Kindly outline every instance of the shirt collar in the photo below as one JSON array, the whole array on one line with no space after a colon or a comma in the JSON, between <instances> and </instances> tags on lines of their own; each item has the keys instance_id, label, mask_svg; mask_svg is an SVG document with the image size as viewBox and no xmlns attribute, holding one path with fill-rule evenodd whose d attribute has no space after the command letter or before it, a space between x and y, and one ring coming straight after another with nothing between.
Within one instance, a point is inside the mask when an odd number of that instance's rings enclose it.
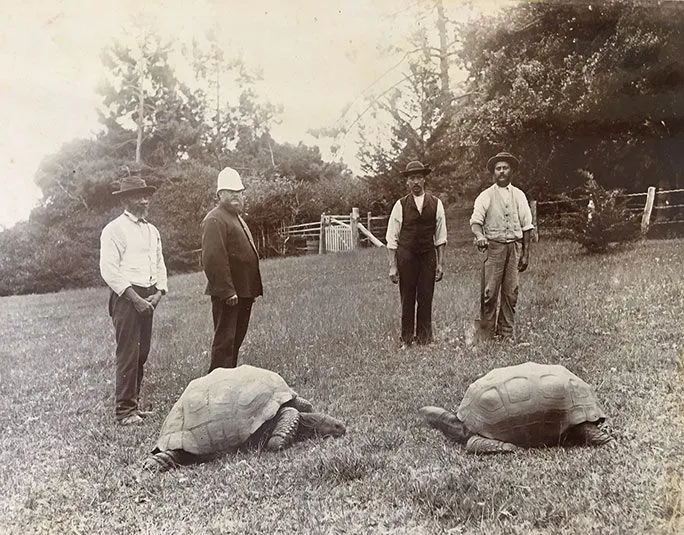
<instances>
[{"instance_id":1,"label":"shirt collar","mask_svg":"<svg viewBox=\"0 0 684 535\"><path fill-rule=\"evenodd\" d=\"M414 200L421 199L425 197L425 190L422 194L417 196L412 194Z\"/></svg>"},{"instance_id":2,"label":"shirt collar","mask_svg":"<svg viewBox=\"0 0 684 535\"><path fill-rule=\"evenodd\" d=\"M148 223L148 221L144 218L139 218L127 210L124 210L124 215L128 217L132 222L137 223Z\"/></svg>"}]
</instances>

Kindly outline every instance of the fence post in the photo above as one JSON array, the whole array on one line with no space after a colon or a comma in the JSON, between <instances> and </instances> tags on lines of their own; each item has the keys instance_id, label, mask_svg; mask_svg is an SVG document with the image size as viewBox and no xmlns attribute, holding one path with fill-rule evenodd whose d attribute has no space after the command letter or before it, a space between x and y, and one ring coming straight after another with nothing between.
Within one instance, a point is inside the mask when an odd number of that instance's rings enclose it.
<instances>
[{"instance_id":1,"label":"fence post","mask_svg":"<svg viewBox=\"0 0 684 535\"><path fill-rule=\"evenodd\" d=\"M351 249L353 250L358 248L359 234L358 225L360 217L359 216L359 208L353 207L350 216L351 238Z\"/></svg>"},{"instance_id":2,"label":"fence post","mask_svg":"<svg viewBox=\"0 0 684 535\"><path fill-rule=\"evenodd\" d=\"M532 224L534 225L534 229L532 231L532 239L534 242L538 242L539 236L538 232L537 211L537 201L533 199L530 203L530 209L532 217Z\"/></svg>"},{"instance_id":3,"label":"fence post","mask_svg":"<svg viewBox=\"0 0 684 535\"><path fill-rule=\"evenodd\" d=\"M646 235L648 231L652 211L654 202L656 188L651 186L652 187L648 187L646 201L642 217L641 226L641 231L642 235Z\"/></svg>"},{"instance_id":4,"label":"fence post","mask_svg":"<svg viewBox=\"0 0 684 535\"><path fill-rule=\"evenodd\" d=\"M326 254L326 235L327 217L324 212L321 216L319 235L319 254Z\"/></svg>"},{"instance_id":5,"label":"fence post","mask_svg":"<svg viewBox=\"0 0 684 535\"><path fill-rule=\"evenodd\" d=\"M372 233L371 225L372 223L372 214L369 210L369 212L367 212L367 225L366 227L368 231Z\"/></svg>"}]
</instances>

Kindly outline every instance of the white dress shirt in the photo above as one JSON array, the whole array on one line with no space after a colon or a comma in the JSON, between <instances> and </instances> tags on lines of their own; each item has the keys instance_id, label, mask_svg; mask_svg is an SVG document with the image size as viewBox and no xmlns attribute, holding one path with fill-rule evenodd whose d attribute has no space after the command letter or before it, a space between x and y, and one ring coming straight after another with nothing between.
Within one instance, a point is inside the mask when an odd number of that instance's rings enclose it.
<instances>
[{"instance_id":1,"label":"white dress shirt","mask_svg":"<svg viewBox=\"0 0 684 535\"><path fill-rule=\"evenodd\" d=\"M160 234L156 227L142 218L138 218L126 210L124 213L106 225L101 234L100 245L100 268L101 276L110 288L118 295L122 295L127 288L132 285L144 287L156 286L158 290L168 291L167 272L163 258Z\"/></svg>"},{"instance_id":2,"label":"white dress shirt","mask_svg":"<svg viewBox=\"0 0 684 535\"><path fill-rule=\"evenodd\" d=\"M388 225L386 233L386 241L388 249L397 249L399 236L403 220L403 210L400 199L394 205L388 221ZM437 197L436 218L436 224L434 238L434 243L435 247L445 244L447 241L447 234L445 212L441 200ZM419 196L412 196L419 213L422 213L425 196L425 192Z\"/></svg>"}]
</instances>

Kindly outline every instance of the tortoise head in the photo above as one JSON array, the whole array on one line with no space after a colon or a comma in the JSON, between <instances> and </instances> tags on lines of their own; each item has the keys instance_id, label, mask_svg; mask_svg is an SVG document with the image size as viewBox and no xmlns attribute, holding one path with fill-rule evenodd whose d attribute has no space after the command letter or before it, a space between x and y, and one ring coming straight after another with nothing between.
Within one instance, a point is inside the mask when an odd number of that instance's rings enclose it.
<instances>
[{"instance_id":1,"label":"tortoise head","mask_svg":"<svg viewBox=\"0 0 684 535\"><path fill-rule=\"evenodd\" d=\"M468 429L464 423L460 421L456 415L440 407L428 406L420 408L420 412L427 423L432 427L439 430L451 439L462 444L466 444L468 439L473 433Z\"/></svg>"},{"instance_id":2,"label":"tortoise head","mask_svg":"<svg viewBox=\"0 0 684 535\"><path fill-rule=\"evenodd\" d=\"M317 437L338 437L343 436L346 432L346 427L343 422L323 413L308 412L310 413L300 413L298 433L302 438Z\"/></svg>"}]
</instances>

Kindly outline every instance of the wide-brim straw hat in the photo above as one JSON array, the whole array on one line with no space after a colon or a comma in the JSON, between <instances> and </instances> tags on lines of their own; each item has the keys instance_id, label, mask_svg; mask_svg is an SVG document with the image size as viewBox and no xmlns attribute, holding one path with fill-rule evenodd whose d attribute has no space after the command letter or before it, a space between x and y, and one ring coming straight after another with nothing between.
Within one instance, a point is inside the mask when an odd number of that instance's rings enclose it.
<instances>
[{"instance_id":1,"label":"wide-brim straw hat","mask_svg":"<svg viewBox=\"0 0 684 535\"><path fill-rule=\"evenodd\" d=\"M156 191L156 187L152 186L148 186L142 178L134 176L123 177L119 182L119 190L112 193L113 195L124 196L136 193L146 193L150 195Z\"/></svg>"},{"instance_id":2,"label":"wide-brim straw hat","mask_svg":"<svg viewBox=\"0 0 684 535\"><path fill-rule=\"evenodd\" d=\"M514 156L511 153L503 151L490 158L487 163L487 169L491 172L493 172L494 167L497 162L502 161L508 162L514 170L518 168L519 164L519 160Z\"/></svg>"},{"instance_id":3,"label":"wide-brim straw hat","mask_svg":"<svg viewBox=\"0 0 684 535\"><path fill-rule=\"evenodd\" d=\"M403 176L418 174L426 175L431 172L431 168L423 165L420 161L410 161L407 165L405 170L399 173Z\"/></svg>"}]
</instances>

